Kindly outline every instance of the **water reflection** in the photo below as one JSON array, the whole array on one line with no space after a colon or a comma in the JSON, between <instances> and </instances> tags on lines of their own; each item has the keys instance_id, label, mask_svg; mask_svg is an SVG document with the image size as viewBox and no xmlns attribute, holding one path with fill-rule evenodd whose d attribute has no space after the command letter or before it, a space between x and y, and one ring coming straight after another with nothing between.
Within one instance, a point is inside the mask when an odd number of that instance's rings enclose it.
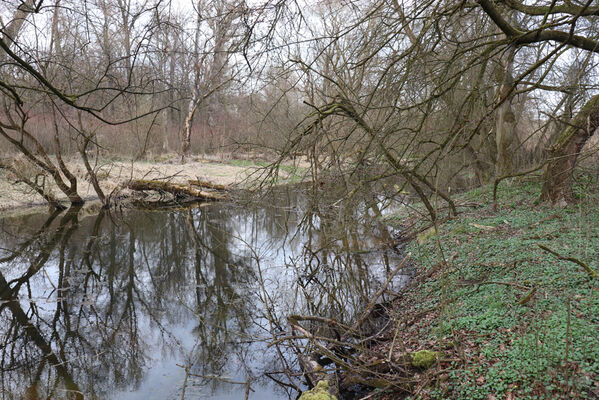
<instances>
[{"instance_id":1,"label":"water reflection","mask_svg":"<svg viewBox=\"0 0 599 400\"><path fill-rule=\"evenodd\" d=\"M355 200L350 204L305 195L294 189L280 191L256 204L216 204L177 210L150 211L132 210L114 215L103 211L87 217L81 210L0 220L0 399L93 398L243 398L250 382L249 398L269 398L296 397L293 388L302 385L295 360L286 348L266 345L287 330L286 316L293 313L328 316L349 322L400 256L392 249L382 245L390 236L384 225L357 219L361 214L379 218L381 203L375 198Z\"/></svg>"}]
</instances>

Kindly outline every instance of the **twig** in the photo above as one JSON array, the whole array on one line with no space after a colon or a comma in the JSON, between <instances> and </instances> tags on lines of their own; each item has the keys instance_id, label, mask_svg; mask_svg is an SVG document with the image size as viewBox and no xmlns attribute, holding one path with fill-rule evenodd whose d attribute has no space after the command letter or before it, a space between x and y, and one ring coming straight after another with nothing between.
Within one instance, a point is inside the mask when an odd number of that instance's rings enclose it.
<instances>
[{"instance_id":1,"label":"twig","mask_svg":"<svg viewBox=\"0 0 599 400\"><path fill-rule=\"evenodd\" d=\"M183 384L181 396L181 400L183 400L185 399L185 395L186 387L189 375L189 366L184 366L185 372L185 376Z\"/></svg>"},{"instance_id":2,"label":"twig","mask_svg":"<svg viewBox=\"0 0 599 400\"><path fill-rule=\"evenodd\" d=\"M248 400L251 388L250 386L251 380L252 379L248 376L246 384L246 389L245 391L244 400Z\"/></svg>"},{"instance_id":3,"label":"twig","mask_svg":"<svg viewBox=\"0 0 599 400\"><path fill-rule=\"evenodd\" d=\"M424 232L434 227L436 225L434 224L427 224L425 227L411 232L407 234L400 236L395 242L395 244L400 244L408 242L412 240L417 237L420 233ZM453 217L446 217L437 221L437 224L441 224L453 219L455 218Z\"/></svg>"},{"instance_id":4,"label":"twig","mask_svg":"<svg viewBox=\"0 0 599 400\"><path fill-rule=\"evenodd\" d=\"M541 169L545 166L546 162L545 162L531 169L516 173L506 175L496 178L494 182L492 210L497 212L497 191L499 183L503 180L509 178L517 177L527 175L537 171Z\"/></svg>"},{"instance_id":5,"label":"twig","mask_svg":"<svg viewBox=\"0 0 599 400\"><path fill-rule=\"evenodd\" d=\"M530 287L518 284L518 283L511 282L495 281L483 281L485 282L481 282L478 286L480 286L490 284L502 285L506 286L510 286L525 290L530 290Z\"/></svg>"},{"instance_id":6,"label":"twig","mask_svg":"<svg viewBox=\"0 0 599 400\"><path fill-rule=\"evenodd\" d=\"M267 344L267 348L274 346L287 341L302 339L309 339L309 338L305 336L295 335L287 335L276 339Z\"/></svg>"},{"instance_id":7,"label":"twig","mask_svg":"<svg viewBox=\"0 0 599 400\"><path fill-rule=\"evenodd\" d=\"M372 392L364 397L362 397L358 400L365 400L370 399L376 396L381 394L381 392L379 391L373 390Z\"/></svg>"},{"instance_id":8,"label":"twig","mask_svg":"<svg viewBox=\"0 0 599 400\"><path fill-rule=\"evenodd\" d=\"M470 282L466 281L457 283L461 286L476 285L478 290L480 286L484 285L488 285L492 284L499 285L515 287L519 289L526 290L530 290L531 288L530 287L513 282L497 281L486 281L483 280L479 281Z\"/></svg>"},{"instance_id":9,"label":"twig","mask_svg":"<svg viewBox=\"0 0 599 400\"><path fill-rule=\"evenodd\" d=\"M331 359L334 363L342 367L347 369L351 369L351 365L347 362L343 360L326 347L319 342L319 338L321 340L334 341L333 339L324 338L313 335L296 322L288 319L288 321L292 328L293 329L298 331L310 339L311 342L320 350L320 354L324 355Z\"/></svg>"},{"instance_id":10,"label":"twig","mask_svg":"<svg viewBox=\"0 0 599 400\"><path fill-rule=\"evenodd\" d=\"M335 320L330 318L318 316L291 315L289 318L298 321L313 321L325 323L331 326L339 327L350 332L354 335L359 335L359 332L346 325Z\"/></svg>"}]
</instances>

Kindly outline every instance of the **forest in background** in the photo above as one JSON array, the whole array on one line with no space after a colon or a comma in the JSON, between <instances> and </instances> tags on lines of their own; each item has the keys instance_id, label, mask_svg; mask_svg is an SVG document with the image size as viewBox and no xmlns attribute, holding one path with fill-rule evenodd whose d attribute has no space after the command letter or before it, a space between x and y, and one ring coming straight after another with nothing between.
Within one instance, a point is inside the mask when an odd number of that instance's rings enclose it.
<instances>
[{"instance_id":1,"label":"forest in background","mask_svg":"<svg viewBox=\"0 0 599 400\"><path fill-rule=\"evenodd\" d=\"M51 202L55 202L43 182L51 179L74 205L83 201L77 189L77 179L64 160L75 158L82 162L100 200L109 203L98 179L99 160L121 157L135 160L156 159L159 155L177 153L183 162L191 154L255 152L267 156L276 174L278 164L302 158L310 163L309 177L316 182L322 174L349 174L345 182L350 188L364 180L354 173L369 169L368 180L397 175L423 200L433 221L437 215L428 199L433 192L451 204L450 189L474 186L544 170L541 199L561 205L575 201L572 189L576 168L588 167L596 175L594 130L599 123L596 65L599 46L596 20L599 8L593 1L549 1L532 3L509 0L403 2L399 1L255 2L223 0L189 2L160 0L98 0L82 2L65 0L15 0L2 3L0 98L1 167L16 181L23 182Z\"/></svg>"}]
</instances>

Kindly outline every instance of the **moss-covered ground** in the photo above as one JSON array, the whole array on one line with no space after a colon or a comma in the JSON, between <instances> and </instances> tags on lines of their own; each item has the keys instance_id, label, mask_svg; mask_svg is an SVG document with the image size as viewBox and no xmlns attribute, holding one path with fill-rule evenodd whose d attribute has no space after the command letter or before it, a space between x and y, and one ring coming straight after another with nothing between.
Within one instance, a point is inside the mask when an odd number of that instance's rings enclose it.
<instances>
[{"instance_id":1,"label":"moss-covered ground","mask_svg":"<svg viewBox=\"0 0 599 400\"><path fill-rule=\"evenodd\" d=\"M593 279L582 266L562 258L571 257L599 271L599 204L596 194L585 191L579 203L565 208L556 208L536 202L540 192L540 183L512 181L501 184L499 191L497 211L492 208L492 187L487 186L456 196L460 212L458 217L439 224L436 233L423 235L407 244L411 259L418 272L409 288L395 304L396 332L393 341L385 344L391 352L391 346L411 351L426 349L440 350L443 355L435 366L422 373L421 382L409 399L599 399L599 279ZM398 226L426 227L414 222L417 212L412 208L391 218L388 223ZM372 398L406 398L405 394L381 392ZM562 259L541 248L539 244L557 253Z\"/></svg>"}]
</instances>

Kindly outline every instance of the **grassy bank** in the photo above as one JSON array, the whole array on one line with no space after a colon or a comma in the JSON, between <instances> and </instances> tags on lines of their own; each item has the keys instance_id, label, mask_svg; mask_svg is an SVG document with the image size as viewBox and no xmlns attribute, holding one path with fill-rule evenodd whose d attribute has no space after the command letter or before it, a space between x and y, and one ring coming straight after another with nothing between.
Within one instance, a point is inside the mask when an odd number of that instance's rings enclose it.
<instances>
[{"instance_id":1,"label":"grassy bank","mask_svg":"<svg viewBox=\"0 0 599 400\"><path fill-rule=\"evenodd\" d=\"M586 399L599 398L599 280L573 260L561 259L545 249L550 249L564 258L571 257L598 271L599 239L599 203L595 194L586 193L578 205L562 209L536 204L540 188L538 183L512 181L500 187L497 212L492 210L492 186L480 188L456 197L461 212L458 218L439 224L437 232L430 230L406 246L419 273L410 288L395 304L396 331L393 341L385 344L385 351L432 349L443 352L439 364L422 373L421 385L410 398L427 399ZM414 221L417 211L413 209L389 219L391 224L402 226ZM378 398L393 398L398 395L381 392Z\"/></svg>"}]
</instances>

